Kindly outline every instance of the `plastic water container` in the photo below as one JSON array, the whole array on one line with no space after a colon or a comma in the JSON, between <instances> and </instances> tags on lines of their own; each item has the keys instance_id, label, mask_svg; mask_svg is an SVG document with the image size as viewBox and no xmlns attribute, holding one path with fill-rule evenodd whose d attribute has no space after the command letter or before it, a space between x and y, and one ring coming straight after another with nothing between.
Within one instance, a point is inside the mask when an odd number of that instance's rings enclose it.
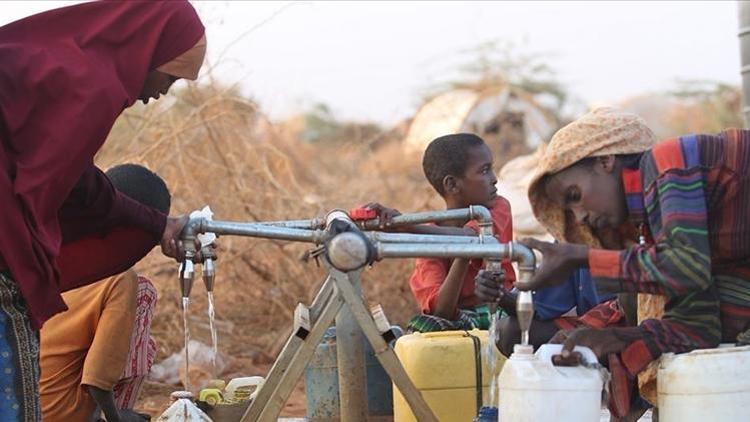
<instances>
[{"instance_id":1,"label":"plastic water container","mask_svg":"<svg viewBox=\"0 0 750 422\"><path fill-rule=\"evenodd\" d=\"M553 366L552 356L560 353L562 346L558 344L541 345L535 355L531 346L516 345L513 353L504 366L498 378L499 390L499 420L503 422L532 422L545 421L568 422L599 422L601 414L601 395L603 384L603 378L600 370L587 368L583 366L569 367ZM595 364L597 360L593 352L586 347L577 347L573 350L582 353L585 362Z\"/></svg>"},{"instance_id":2,"label":"plastic water container","mask_svg":"<svg viewBox=\"0 0 750 422\"><path fill-rule=\"evenodd\" d=\"M477 414L477 394L481 395L482 403L486 404L489 394L490 377L487 360L484 352L488 339L488 330L472 330L470 331L452 331L425 333L415 333L403 336L396 342L395 351L406 372L433 412L440 421L457 422L471 422ZM405 399L394 385L394 422L414 422L416 419ZM477 386L476 355L474 341L470 336L477 338L480 343L481 369L482 379L481 385ZM498 352L497 371L501 368L506 359Z\"/></svg>"},{"instance_id":3,"label":"plastic water container","mask_svg":"<svg viewBox=\"0 0 750 422\"><path fill-rule=\"evenodd\" d=\"M257 396L259 389L263 386L265 379L260 376L252 376L248 377L234 378L227 384L224 390L225 392L225 400L229 401L244 400L252 400Z\"/></svg>"},{"instance_id":4,"label":"plastic water container","mask_svg":"<svg viewBox=\"0 0 750 422\"><path fill-rule=\"evenodd\" d=\"M721 421L750 421L750 346L734 347L722 344L721 348L696 350L688 353L676 355L671 353L663 355L660 361L657 376L659 420L664 422Z\"/></svg>"},{"instance_id":5,"label":"plastic water container","mask_svg":"<svg viewBox=\"0 0 750 422\"><path fill-rule=\"evenodd\" d=\"M306 415L308 420L321 422L331 420L338 420L340 413L336 337L335 327L329 327L326 332L313 357L305 369ZM366 367L368 414L372 416L389 416L393 414L393 400L390 378L375 356L374 350L365 338L364 343L365 363ZM398 337L403 333L400 327L395 326L391 328Z\"/></svg>"}]
</instances>

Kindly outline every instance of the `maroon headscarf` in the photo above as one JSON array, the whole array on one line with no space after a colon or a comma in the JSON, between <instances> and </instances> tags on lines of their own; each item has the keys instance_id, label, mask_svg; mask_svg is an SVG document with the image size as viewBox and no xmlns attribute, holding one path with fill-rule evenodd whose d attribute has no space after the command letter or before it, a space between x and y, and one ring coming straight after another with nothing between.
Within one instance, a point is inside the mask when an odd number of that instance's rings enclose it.
<instances>
[{"instance_id":1,"label":"maroon headscarf","mask_svg":"<svg viewBox=\"0 0 750 422\"><path fill-rule=\"evenodd\" d=\"M140 1L118 2L102 1L71 6L39 14L0 27L0 253L27 302L33 297L36 306L29 306L32 323L38 328L50 316L66 308L58 293L58 277L55 262L61 243L58 210L84 171L92 165L94 155L104 142L114 122L121 112L136 101L149 71L171 60L191 48L204 35L204 27L192 6L185 1Z\"/></svg>"}]
</instances>

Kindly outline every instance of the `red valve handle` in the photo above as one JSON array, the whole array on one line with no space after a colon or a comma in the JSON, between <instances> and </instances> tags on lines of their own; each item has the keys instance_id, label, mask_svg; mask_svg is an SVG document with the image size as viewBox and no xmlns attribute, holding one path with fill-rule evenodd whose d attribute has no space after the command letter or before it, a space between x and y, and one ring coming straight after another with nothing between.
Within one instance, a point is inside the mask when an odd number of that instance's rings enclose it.
<instances>
[{"instance_id":1,"label":"red valve handle","mask_svg":"<svg viewBox=\"0 0 750 422\"><path fill-rule=\"evenodd\" d=\"M377 218L377 212L374 210L361 207L363 208L359 208L351 209L348 213L350 218L355 221L360 221L369 220Z\"/></svg>"}]
</instances>

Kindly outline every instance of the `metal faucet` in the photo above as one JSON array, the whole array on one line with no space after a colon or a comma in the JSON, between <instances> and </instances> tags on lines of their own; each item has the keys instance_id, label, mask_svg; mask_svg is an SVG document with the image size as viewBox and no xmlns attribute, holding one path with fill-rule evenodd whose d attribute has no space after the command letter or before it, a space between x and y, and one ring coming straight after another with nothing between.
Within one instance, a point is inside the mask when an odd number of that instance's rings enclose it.
<instances>
[{"instance_id":1,"label":"metal faucet","mask_svg":"<svg viewBox=\"0 0 750 422\"><path fill-rule=\"evenodd\" d=\"M532 292L528 291L520 291L517 298L516 310L517 318L521 332L521 345L529 345L529 333L531 324L533 319L534 311L533 305Z\"/></svg>"},{"instance_id":2,"label":"metal faucet","mask_svg":"<svg viewBox=\"0 0 750 422\"><path fill-rule=\"evenodd\" d=\"M185 250L185 258L183 262L180 266L180 272L179 277L182 296L184 298L189 298L192 289L195 272L194 260L196 255L195 242L195 234L193 230L184 230L183 235L181 240Z\"/></svg>"},{"instance_id":3,"label":"metal faucet","mask_svg":"<svg viewBox=\"0 0 750 422\"><path fill-rule=\"evenodd\" d=\"M520 291L517 298L516 307L516 315L521 333L521 344L525 346L529 345L529 332L532 322L534 314L533 299L532 291ZM536 268L534 254L529 250L530 258L525 261L521 261L519 267L519 276L517 284L522 285L530 283L532 277Z\"/></svg>"},{"instance_id":4,"label":"metal faucet","mask_svg":"<svg viewBox=\"0 0 750 422\"><path fill-rule=\"evenodd\" d=\"M202 276L204 284L206 288L207 292L213 292L215 276L215 266L213 261L216 257L215 253L213 249L207 246L201 248L201 254L203 258Z\"/></svg>"},{"instance_id":5,"label":"metal faucet","mask_svg":"<svg viewBox=\"0 0 750 422\"><path fill-rule=\"evenodd\" d=\"M185 259L180 266L180 272L179 276L181 292L183 298L188 298L191 292L194 278L194 262L193 264L194 253L186 251Z\"/></svg>"}]
</instances>

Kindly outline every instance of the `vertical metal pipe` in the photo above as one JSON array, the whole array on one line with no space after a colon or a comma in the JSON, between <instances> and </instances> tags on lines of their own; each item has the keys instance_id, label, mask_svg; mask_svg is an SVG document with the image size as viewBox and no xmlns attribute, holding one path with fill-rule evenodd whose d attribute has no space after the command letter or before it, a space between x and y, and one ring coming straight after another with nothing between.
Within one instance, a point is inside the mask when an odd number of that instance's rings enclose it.
<instances>
[{"instance_id":1,"label":"vertical metal pipe","mask_svg":"<svg viewBox=\"0 0 750 422\"><path fill-rule=\"evenodd\" d=\"M364 335L348 304L344 304L335 318L340 408L340 421L367 421L368 411L366 384L366 375L364 353ZM331 229L335 221L342 220L350 224L355 224L343 210L332 210L325 216L326 232ZM357 295L361 297L361 270L347 273L347 278Z\"/></svg>"},{"instance_id":2,"label":"vertical metal pipe","mask_svg":"<svg viewBox=\"0 0 750 422\"><path fill-rule=\"evenodd\" d=\"M362 332L348 305L344 304L336 317L336 337L340 408L340 421L366 421L368 413L365 364L363 343L364 339ZM348 273L348 278L357 294L361 297L361 271Z\"/></svg>"},{"instance_id":3,"label":"vertical metal pipe","mask_svg":"<svg viewBox=\"0 0 750 422\"><path fill-rule=\"evenodd\" d=\"M750 3L743 1L738 1L738 11L739 29L738 33L740 46L741 67L740 71L742 79L743 109L744 125L746 128L750 127Z\"/></svg>"}]
</instances>

